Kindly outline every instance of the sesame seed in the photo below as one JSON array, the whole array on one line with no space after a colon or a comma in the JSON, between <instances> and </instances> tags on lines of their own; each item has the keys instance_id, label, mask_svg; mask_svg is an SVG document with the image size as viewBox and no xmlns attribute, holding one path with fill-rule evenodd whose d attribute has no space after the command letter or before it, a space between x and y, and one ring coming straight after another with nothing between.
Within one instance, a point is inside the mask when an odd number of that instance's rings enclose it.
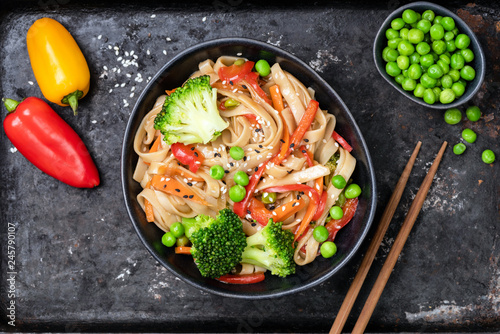
<instances>
[{"instance_id":1,"label":"sesame seed","mask_svg":"<svg viewBox=\"0 0 500 334\"><path fill-rule=\"evenodd\" d=\"M243 90L244 89L247 89L247 86L246 85L242 85Z\"/></svg>"},{"instance_id":2,"label":"sesame seed","mask_svg":"<svg viewBox=\"0 0 500 334\"><path fill-rule=\"evenodd\" d=\"M187 182L188 187L189 186L193 186L194 185L190 182Z\"/></svg>"},{"instance_id":3,"label":"sesame seed","mask_svg":"<svg viewBox=\"0 0 500 334\"><path fill-rule=\"evenodd\" d=\"M307 142L305 143L309 142L309 139L305 138L304 140L303 138L304 142Z\"/></svg>"},{"instance_id":4,"label":"sesame seed","mask_svg":"<svg viewBox=\"0 0 500 334\"><path fill-rule=\"evenodd\" d=\"M181 190L176 188L175 191L177 192L181 192L179 191Z\"/></svg>"},{"instance_id":5,"label":"sesame seed","mask_svg":"<svg viewBox=\"0 0 500 334\"><path fill-rule=\"evenodd\" d=\"M188 195L183 195L183 198L188 198Z\"/></svg>"}]
</instances>

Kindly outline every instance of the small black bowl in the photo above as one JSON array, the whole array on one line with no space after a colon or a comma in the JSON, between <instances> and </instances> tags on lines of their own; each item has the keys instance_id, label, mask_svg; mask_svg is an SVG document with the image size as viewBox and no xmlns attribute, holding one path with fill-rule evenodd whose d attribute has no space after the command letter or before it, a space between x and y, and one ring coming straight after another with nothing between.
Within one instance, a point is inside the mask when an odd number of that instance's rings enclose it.
<instances>
[{"instance_id":1,"label":"small black bowl","mask_svg":"<svg viewBox=\"0 0 500 334\"><path fill-rule=\"evenodd\" d=\"M479 89L484 79L485 73L485 56L477 37L464 21L451 11L439 5L428 2L421 1L415 2L402 6L391 13L382 24L376 36L373 51L373 56L377 69L384 79L403 95L415 102L426 107L437 109L447 109L459 106L470 100L476 93ZM422 98L415 97L412 92L405 91L399 84L395 82L394 78L387 74L385 70L385 66L386 62L382 59L382 52L387 44L387 39L385 35L386 30L390 28L392 20L401 16L405 9L411 9L422 14L426 10L432 10L437 15L450 17L454 19L456 26L462 34L464 33L471 38L471 43L469 47L474 53L475 57L471 64L477 73L473 81L468 82L464 94L459 98L448 104L444 104L437 102L431 105L424 102Z\"/></svg>"},{"instance_id":2,"label":"small black bowl","mask_svg":"<svg viewBox=\"0 0 500 334\"><path fill-rule=\"evenodd\" d=\"M367 146L353 117L339 96L323 79L306 64L291 54L271 45L258 41L241 38L226 38L201 43L182 52L166 64L155 76L140 95L128 122L122 147L121 170L122 186L126 207L134 227L140 239L153 256L157 260L171 272L186 282L200 289L223 296L251 299L275 297L307 289L328 279L349 261L359 247L366 235L373 219L376 207L376 186L374 172ZM348 140L353 148L352 154L358 161L352 178L362 187L362 193L356 214L351 222L338 233L336 240L338 250L335 256L329 259L319 258L308 265L297 268L297 274L284 278L276 277L267 273L264 281L256 284L244 285L235 285L225 284L215 280L202 277L190 256L176 255L172 248L166 248L161 244L162 231L154 224L146 222L145 215L135 198L142 189L140 185L131 178L137 161L137 156L133 149L133 139L142 119L152 107L157 97L164 93L165 89L171 89L180 85L197 69L198 63L208 58L213 59L223 55L241 55L251 60L266 59L271 64L278 62L282 68L293 74L301 81L315 90L321 107L328 110L336 115L338 132Z\"/></svg>"}]
</instances>

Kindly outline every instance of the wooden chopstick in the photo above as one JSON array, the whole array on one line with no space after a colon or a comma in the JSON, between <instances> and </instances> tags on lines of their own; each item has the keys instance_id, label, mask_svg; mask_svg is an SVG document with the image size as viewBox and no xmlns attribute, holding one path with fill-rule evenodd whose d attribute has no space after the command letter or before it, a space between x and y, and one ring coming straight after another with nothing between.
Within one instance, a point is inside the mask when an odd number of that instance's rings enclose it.
<instances>
[{"instance_id":1,"label":"wooden chopstick","mask_svg":"<svg viewBox=\"0 0 500 334\"><path fill-rule=\"evenodd\" d=\"M407 164L400 177L385 209L383 213L374 236L362 261L355 277L348 291L330 331L330 334L340 334L343 328L370 268L397 207L399 203L422 143L419 140Z\"/></svg>"},{"instance_id":2,"label":"wooden chopstick","mask_svg":"<svg viewBox=\"0 0 500 334\"><path fill-rule=\"evenodd\" d=\"M398 234L373 287L367 299L359 317L351 334L359 334L363 333L373 312L385 286L394 267L411 230L422 207L430 187L447 145L446 140L442 146L419 189L415 197Z\"/></svg>"}]
</instances>

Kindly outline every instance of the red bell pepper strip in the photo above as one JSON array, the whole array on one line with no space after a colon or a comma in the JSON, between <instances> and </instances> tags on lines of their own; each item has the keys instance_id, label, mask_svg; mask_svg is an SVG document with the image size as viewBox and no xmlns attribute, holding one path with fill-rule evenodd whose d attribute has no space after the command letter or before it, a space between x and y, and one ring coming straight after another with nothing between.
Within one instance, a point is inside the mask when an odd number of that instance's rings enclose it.
<instances>
[{"instance_id":1,"label":"red bell pepper strip","mask_svg":"<svg viewBox=\"0 0 500 334\"><path fill-rule=\"evenodd\" d=\"M4 129L7 136L20 153L38 168L49 175L71 186L81 188L92 188L98 186L100 182L98 171L85 145L75 131L44 101L35 97L28 97L20 103L11 99L3 99L6 107L9 112L3 123Z\"/></svg>"},{"instance_id":2,"label":"red bell pepper strip","mask_svg":"<svg viewBox=\"0 0 500 334\"><path fill-rule=\"evenodd\" d=\"M317 191L313 188L309 186L302 184L291 184L293 185L278 186L270 187L263 190L269 192L276 192L299 191L303 191L305 195L310 198L310 203L304 216L301 223L298 228L295 232L295 240L302 235L309 224L313 219L317 211L319 204L320 199Z\"/></svg>"},{"instance_id":3,"label":"red bell pepper strip","mask_svg":"<svg viewBox=\"0 0 500 334\"><path fill-rule=\"evenodd\" d=\"M217 280L224 283L233 284L252 284L260 282L264 280L265 278L265 274L263 273L252 273L254 274L243 275L239 275L227 274L215 279Z\"/></svg>"},{"instance_id":4,"label":"red bell pepper strip","mask_svg":"<svg viewBox=\"0 0 500 334\"><path fill-rule=\"evenodd\" d=\"M240 217L244 217L247 213L247 208L250 200L254 195L255 189L269 161L265 161L260 167L255 167L258 169L252 175L249 180L249 184L245 187L246 191L246 194L243 200L233 204L233 211Z\"/></svg>"},{"instance_id":5,"label":"red bell pepper strip","mask_svg":"<svg viewBox=\"0 0 500 334\"><path fill-rule=\"evenodd\" d=\"M254 114L249 113L247 114L242 115L247 118L250 123L257 128L261 128L261 124L257 121L257 116Z\"/></svg>"},{"instance_id":6,"label":"red bell pepper strip","mask_svg":"<svg viewBox=\"0 0 500 334\"><path fill-rule=\"evenodd\" d=\"M195 174L203 162L204 158L203 154L196 149L193 145L185 145L181 143L175 143L171 145L171 149L173 154L178 161L183 164L189 166L189 170Z\"/></svg>"},{"instance_id":7,"label":"red bell pepper strip","mask_svg":"<svg viewBox=\"0 0 500 334\"><path fill-rule=\"evenodd\" d=\"M315 215L314 215L312 220L315 221L319 219L322 215L324 211L326 205L327 195L328 197L327 191L323 191L321 194L319 204L318 202L318 207Z\"/></svg>"},{"instance_id":8,"label":"red bell pepper strip","mask_svg":"<svg viewBox=\"0 0 500 334\"><path fill-rule=\"evenodd\" d=\"M264 101L270 105L273 105L272 101L262 89L258 83L259 74L256 72L249 72L244 78L244 79L255 91Z\"/></svg>"},{"instance_id":9,"label":"red bell pepper strip","mask_svg":"<svg viewBox=\"0 0 500 334\"><path fill-rule=\"evenodd\" d=\"M314 120L317 111L319 106L318 102L314 100L310 100L310 102L305 112L300 121L298 126L290 138L290 142L289 147L285 155L279 154L273 158L273 162L277 165L281 164L281 162L289 156L294 149L299 145L303 138L306 132L309 128Z\"/></svg>"},{"instance_id":10,"label":"red bell pepper strip","mask_svg":"<svg viewBox=\"0 0 500 334\"><path fill-rule=\"evenodd\" d=\"M254 197L251 197L248 208L253 219L257 221L260 225L265 226L266 226L269 220L269 219L273 218L272 213L271 211L266 208L263 202Z\"/></svg>"},{"instance_id":11,"label":"red bell pepper strip","mask_svg":"<svg viewBox=\"0 0 500 334\"><path fill-rule=\"evenodd\" d=\"M338 220L331 220L324 226L329 230L329 235L328 240L333 241L338 231L348 224L352 219L356 211L359 200L357 197L352 199L347 199L343 207L344 214L342 218Z\"/></svg>"},{"instance_id":12,"label":"red bell pepper strip","mask_svg":"<svg viewBox=\"0 0 500 334\"><path fill-rule=\"evenodd\" d=\"M234 64L230 66L221 67L218 72L219 77L221 81L225 81L226 83L230 83L234 84L243 79L249 73L250 73L254 66L254 62L250 61L246 61L243 65L236 65Z\"/></svg>"},{"instance_id":13,"label":"red bell pepper strip","mask_svg":"<svg viewBox=\"0 0 500 334\"><path fill-rule=\"evenodd\" d=\"M349 152L351 152L353 149L344 138L334 131L333 130L332 136L334 140L340 144L343 148Z\"/></svg>"},{"instance_id":14,"label":"red bell pepper strip","mask_svg":"<svg viewBox=\"0 0 500 334\"><path fill-rule=\"evenodd\" d=\"M309 167L315 166L314 165L313 158L311 153L309 152L305 146L306 145L301 145L299 149L300 151L306 159L306 161Z\"/></svg>"}]
</instances>

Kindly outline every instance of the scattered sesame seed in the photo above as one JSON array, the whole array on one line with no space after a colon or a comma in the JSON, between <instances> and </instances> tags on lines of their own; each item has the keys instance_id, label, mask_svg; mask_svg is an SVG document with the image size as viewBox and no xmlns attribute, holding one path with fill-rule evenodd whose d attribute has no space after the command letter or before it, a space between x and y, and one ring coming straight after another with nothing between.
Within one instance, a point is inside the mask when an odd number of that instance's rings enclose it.
<instances>
[{"instance_id":1,"label":"scattered sesame seed","mask_svg":"<svg viewBox=\"0 0 500 334\"><path fill-rule=\"evenodd\" d=\"M166 55L167 55L167 51L165 50L163 50L163 54Z\"/></svg>"},{"instance_id":2,"label":"scattered sesame seed","mask_svg":"<svg viewBox=\"0 0 500 334\"><path fill-rule=\"evenodd\" d=\"M205 17L203 17L202 21L205 22L207 18Z\"/></svg>"},{"instance_id":3,"label":"scattered sesame seed","mask_svg":"<svg viewBox=\"0 0 500 334\"><path fill-rule=\"evenodd\" d=\"M176 188L175 190L176 192L180 192L180 189Z\"/></svg>"},{"instance_id":4,"label":"scattered sesame seed","mask_svg":"<svg viewBox=\"0 0 500 334\"><path fill-rule=\"evenodd\" d=\"M34 85L34 82L32 81L28 81L29 86L30 85Z\"/></svg>"},{"instance_id":5,"label":"scattered sesame seed","mask_svg":"<svg viewBox=\"0 0 500 334\"><path fill-rule=\"evenodd\" d=\"M156 14L152 14L151 17L151 18L155 18L156 16Z\"/></svg>"},{"instance_id":6,"label":"scattered sesame seed","mask_svg":"<svg viewBox=\"0 0 500 334\"><path fill-rule=\"evenodd\" d=\"M100 40L102 37L102 35L100 35L96 38Z\"/></svg>"},{"instance_id":7,"label":"scattered sesame seed","mask_svg":"<svg viewBox=\"0 0 500 334\"><path fill-rule=\"evenodd\" d=\"M172 38L168 37L167 36L166 41L171 41L171 39Z\"/></svg>"}]
</instances>

